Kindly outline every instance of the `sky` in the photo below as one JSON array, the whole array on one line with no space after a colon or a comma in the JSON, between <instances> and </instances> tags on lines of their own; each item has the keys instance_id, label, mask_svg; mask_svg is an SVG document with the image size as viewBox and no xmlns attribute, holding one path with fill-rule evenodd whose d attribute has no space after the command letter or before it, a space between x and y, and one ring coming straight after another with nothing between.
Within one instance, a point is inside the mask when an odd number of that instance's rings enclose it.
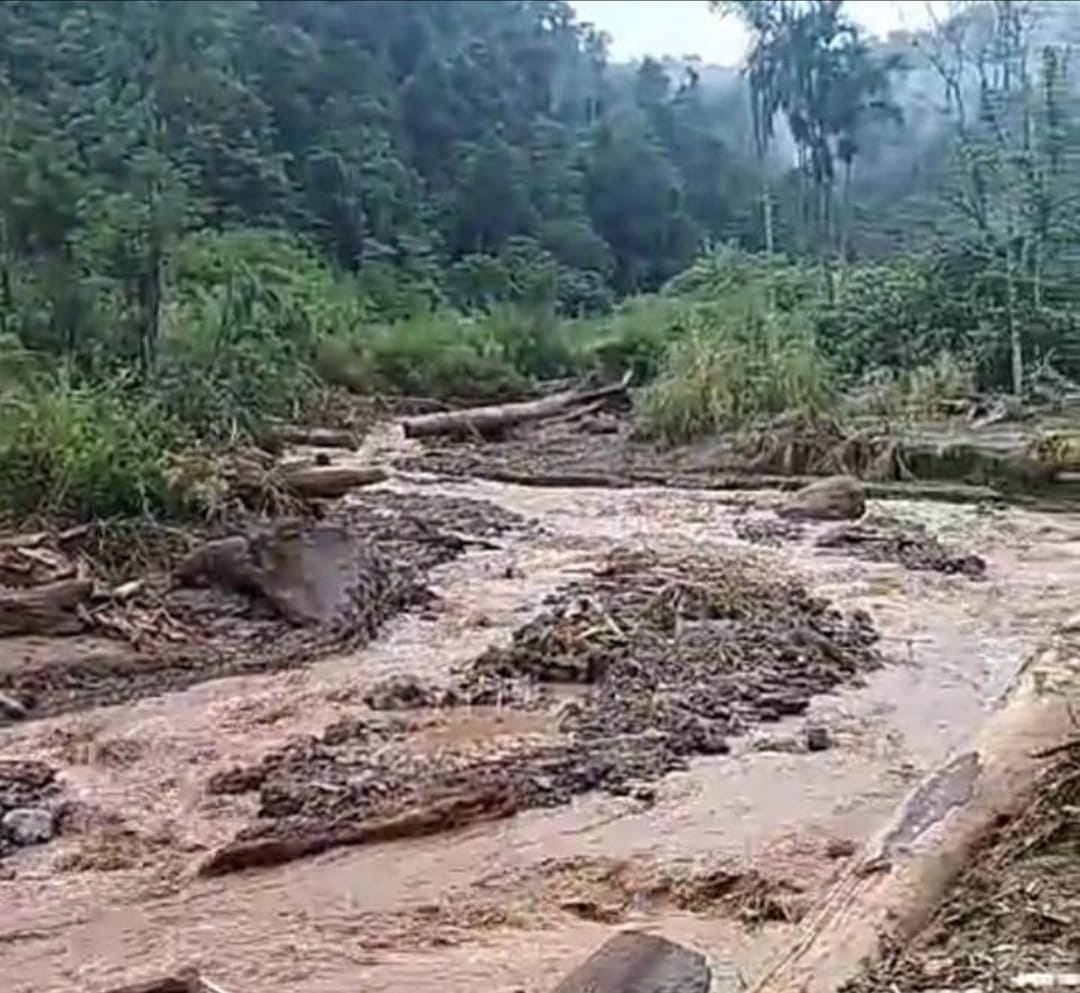
<instances>
[{"instance_id":1,"label":"sky","mask_svg":"<svg viewBox=\"0 0 1080 993\"><path fill-rule=\"evenodd\" d=\"M628 60L648 55L699 56L707 63L731 66L738 65L747 45L746 33L733 17L722 18L710 12L706 0L570 0L580 20L591 22L612 37L611 55L614 60ZM911 30L926 26L930 20L926 0L847 0L846 9L859 24L874 34L883 35L898 29ZM940 12L947 4L935 1L929 5Z\"/></svg>"}]
</instances>

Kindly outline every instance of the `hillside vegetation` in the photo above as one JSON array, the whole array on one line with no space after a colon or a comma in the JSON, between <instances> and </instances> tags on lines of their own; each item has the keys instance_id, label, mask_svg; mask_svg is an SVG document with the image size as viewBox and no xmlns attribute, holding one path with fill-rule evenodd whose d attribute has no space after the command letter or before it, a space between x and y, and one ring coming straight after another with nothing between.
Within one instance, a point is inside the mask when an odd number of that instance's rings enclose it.
<instances>
[{"instance_id":1,"label":"hillside vegetation","mask_svg":"<svg viewBox=\"0 0 1080 993\"><path fill-rule=\"evenodd\" d=\"M1075 239L1080 214L1077 109L1066 44L1047 43L1042 6L1001 1L963 8L934 32L879 43L860 34L838 2L722 3L718 14L745 19L755 43L737 82L683 59L610 66L604 39L562 2L260 0L11 0L0 9L0 514L75 518L212 513L214 483L192 474L224 447L261 438L269 418L318 417L328 388L466 402L519 397L540 380L634 370L642 433L675 443L792 411L809 420L832 414L841 393L868 382L891 408L918 405L927 394L1001 388L1023 395L1044 374L1080 376Z\"/></svg>"}]
</instances>

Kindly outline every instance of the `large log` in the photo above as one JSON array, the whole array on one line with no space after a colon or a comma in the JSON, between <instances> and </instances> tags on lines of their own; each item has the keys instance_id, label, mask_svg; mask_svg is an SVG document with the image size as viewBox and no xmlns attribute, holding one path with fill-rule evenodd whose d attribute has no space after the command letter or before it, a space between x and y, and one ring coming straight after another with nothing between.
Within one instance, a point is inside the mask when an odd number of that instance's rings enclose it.
<instances>
[{"instance_id":1,"label":"large log","mask_svg":"<svg viewBox=\"0 0 1080 993\"><path fill-rule=\"evenodd\" d=\"M75 578L29 588L0 588L0 636L31 634L55 635L78 633L85 626L75 609L91 595L92 583L88 580Z\"/></svg>"},{"instance_id":2,"label":"large log","mask_svg":"<svg viewBox=\"0 0 1080 993\"><path fill-rule=\"evenodd\" d=\"M274 427L274 436L283 443L321 448L356 449L356 436L350 430L316 427L309 427L301 425L281 424Z\"/></svg>"},{"instance_id":3,"label":"large log","mask_svg":"<svg viewBox=\"0 0 1080 993\"><path fill-rule=\"evenodd\" d=\"M382 482L388 478L388 473L383 468L334 465L301 465L287 468L284 473L284 481L287 488L296 495L308 498L338 498L355 488Z\"/></svg>"},{"instance_id":4,"label":"large log","mask_svg":"<svg viewBox=\"0 0 1080 993\"><path fill-rule=\"evenodd\" d=\"M581 405L588 405L600 400L624 393L630 381L628 374L618 383L589 390L571 389L531 401L473 408L459 411L426 415L403 420L404 433L407 438L418 438L444 435L454 437L488 436L498 434L515 425L551 417Z\"/></svg>"},{"instance_id":5,"label":"large log","mask_svg":"<svg viewBox=\"0 0 1080 993\"><path fill-rule=\"evenodd\" d=\"M888 945L907 942L925 926L959 873L978 854L979 846L1001 823L1024 810L1043 764L1076 736L1075 714L1080 703L1080 619L1079 615L1056 633L1049 646L1029 658L967 749L940 766L908 796L885 828L874 838L854 864L802 922L798 938L755 984L750 993L837 993Z\"/></svg>"},{"instance_id":6,"label":"large log","mask_svg":"<svg viewBox=\"0 0 1080 993\"><path fill-rule=\"evenodd\" d=\"M658 936L632 931L624 931L613 936L581 965L556 986L553 993L708 993L711 982L711 972L703 956Z\"/></svg>"}]
</instances>

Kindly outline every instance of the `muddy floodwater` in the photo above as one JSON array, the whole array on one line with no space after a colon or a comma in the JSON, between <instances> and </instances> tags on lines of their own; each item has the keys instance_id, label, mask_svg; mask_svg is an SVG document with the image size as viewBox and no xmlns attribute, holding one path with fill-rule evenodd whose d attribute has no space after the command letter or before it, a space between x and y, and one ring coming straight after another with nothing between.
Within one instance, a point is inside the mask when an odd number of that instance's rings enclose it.
<instances>
[{"instance_id":1,"label":"muddy floodwater","mask_svg":"<svg viewBox=\"0 0 1080 993\"><path fill-rule=\"evenodd\" d=\"M440 483L398 479L389 488L486 500L532 523L437 568L428 579L439 599L393 620L365 648L271 674L218 679L165 695L14 725L0 731L0 759L39 759L52 764L82 819L47 845L25 848L0 862L0 972L10 993L99 992L194 965L229 993L545 992L618 926L654 930L706 953L722 990L751 979L789 936L801 913L918 778L967 738L1021 663L1074 608L1080 579L1080 517L974 506L890 502L887 510L985 558L985 578L917 571L814 545L821 524L754 552L847 612L861 607L873 617L887 662L857 685L812 700L809 712L730 738L731 754L696 758L658 782L648 797L586 793L565 804L421 838L338 849L276 867L206 879L194 871L208 852L232 839L253 816L254 796L211 794L205 784L215 772L254 761L298 735L313 734L364 709L363 694L389 675L410 674L436 681L512 635L561 584L588 576L615 546L659 550L752 548L737 537L737 522L768 507L775 494L652 489L532 489L489 482ZM546 708L463 707L430 713L423 739L432 750L458 743L553 735L556 700ZM827 729L829 747L810 751L798 747L808 725Z\"/></svg>"}]
</instances>

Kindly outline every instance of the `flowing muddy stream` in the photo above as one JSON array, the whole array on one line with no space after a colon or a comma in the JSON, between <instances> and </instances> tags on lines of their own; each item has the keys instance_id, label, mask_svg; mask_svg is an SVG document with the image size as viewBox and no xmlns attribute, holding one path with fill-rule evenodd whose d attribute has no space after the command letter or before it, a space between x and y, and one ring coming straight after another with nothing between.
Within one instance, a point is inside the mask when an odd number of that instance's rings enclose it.
<instances>
[{"instance_id":1,"label":"flowing muddy stream","mask_svg":"<svg viewBox=\"0 0 1080 993\"><path fill-rule=\"evenodd\" d=\"M253 797L209 795L208 777L363 709L362 696L378 680L397 673L441 679L528 620L557 586L589 574L615 545L658 549L746 547L734 530L747 501L766 507L772 495L660 490L539 490L489 483L440 484L398 480L397 488L485 499L536 521L537 531L510 535L496 549L471 551L431 575L439 603L396 619L364 649L275 674L221 679L162 696L33 722L0 731L0 757L43 759L58 767L67 791L86 806L85 824L42 848L27 848L0 864L0 971L12 993L82 990L97 993L193 964L230 993L546 991L618 925L651 928L701 950L712 960L720 989L750 979L789 935L795 919L920 775L966 738L1025 656L1076 606L1071 594L1080 580L1080 517L917 503L888 507L985 556L986 580L912 571L813 547L816 528L763 554L848 610L864 607L876 621L889 662L858 687L814 699L807 715L732 740L732 755L698 759L662 780L648 799L588 793L570 804L415 840L340 849L275 868L203 880L193 870L209 849L228 841L253 814ZM551 734L550 713L479 706L433 714L426 734L431 744ZM827 728L833 747L817 752L786 750L808 722Z\"/></svg>"}]
</instances>

